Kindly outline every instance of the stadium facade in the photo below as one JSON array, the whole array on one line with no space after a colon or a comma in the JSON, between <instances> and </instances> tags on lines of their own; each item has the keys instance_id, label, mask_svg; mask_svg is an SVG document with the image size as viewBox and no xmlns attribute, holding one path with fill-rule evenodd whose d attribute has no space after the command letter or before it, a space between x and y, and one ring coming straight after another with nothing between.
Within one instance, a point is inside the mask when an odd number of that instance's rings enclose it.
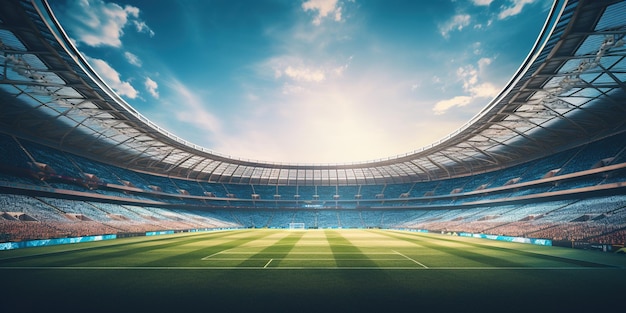
<instances>
[{"instance_id":1,"label":"stadium facade","mask_svg":"<svg viewBox=\"0 0 626 313\"><path fill-rule=\"evenodd\" d=\"M525 60L500 93L461 128L435 143L405 154L368 162L333 164L297 164L238 159L194 145L174 135L145 118L121 98L93 70L65 33L45 0L1 1L0 6L0 108L0 227L4 241L64 236L230 227L286 227L291 223L303 223L308 227L354 227L411 228L435 231L458 231L595 243L624 244L626 229L626 37L626 1L555 1L539 36Z\"/></svg>"}]
</instances>

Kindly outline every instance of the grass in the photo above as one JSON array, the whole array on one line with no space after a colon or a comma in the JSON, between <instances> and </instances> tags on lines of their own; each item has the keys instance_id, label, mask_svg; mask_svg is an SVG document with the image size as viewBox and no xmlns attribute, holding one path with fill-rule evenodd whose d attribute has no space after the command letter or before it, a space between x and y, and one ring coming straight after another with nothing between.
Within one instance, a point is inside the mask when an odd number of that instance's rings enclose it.
<instances>
[{"instance_id":1,"label":"grass","mask_svg":"<svg viewBox=\"0 0 626 313\"><path fill-rule=\"evenodd\" d=\"M472 312L477 311L547 311L619 309L626 287L626 257L615 254L430 234L379 230L240 230L206 233L190 233L151 237L126 238L110 241L4 251L0 251L0 272L4 312L76 311L87 312L180 312L184 311L237 312L267 311L282 312L328 311L355 312L381 311L388 312L427 310Z\"/></svg>"}]
</instances>

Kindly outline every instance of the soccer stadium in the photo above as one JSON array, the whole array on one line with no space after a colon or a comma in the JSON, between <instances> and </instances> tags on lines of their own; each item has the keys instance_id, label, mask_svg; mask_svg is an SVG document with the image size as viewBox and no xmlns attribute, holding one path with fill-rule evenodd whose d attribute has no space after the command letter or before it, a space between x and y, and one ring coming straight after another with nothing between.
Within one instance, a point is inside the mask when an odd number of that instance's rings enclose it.
<instances>
[{"instance_id":1,"label":"soccer stadium","mask_svg":"<svg viewBox=\"0 0 626 313\"><path fill-rule=\"evenodd\" d=\"M626 290L626 94L626 1L555 0L533 47L500 93L463 126L441 140L411 152L374 161L327 164L310 164L258 161L228 156L188 142L150 121L118 95L91 66L65 32L47 1L35 0L0 1L0 274L2 278L3 312L84 311L314 311L513 311L620 310Z\"/></svg>"}]
</instances>

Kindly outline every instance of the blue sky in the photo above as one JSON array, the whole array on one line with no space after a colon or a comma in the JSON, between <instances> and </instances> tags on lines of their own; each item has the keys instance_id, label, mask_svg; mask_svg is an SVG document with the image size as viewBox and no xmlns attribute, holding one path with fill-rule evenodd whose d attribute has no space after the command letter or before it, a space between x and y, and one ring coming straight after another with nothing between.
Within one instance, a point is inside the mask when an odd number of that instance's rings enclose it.
<instances>
[{"instance_id":1,"label":"blue sky","mask_svg":"<svg viewBox=\"0 0 626 313\"><path fill-rule=\"evenodd\" d=\"M96 0L66 1L50 1L54 13L74 43L104 80L124 99L147 118L180 137L218 153L246 159L292 163L338 163L368 161L410 152L437 141L463 125L495 96L515 72L531 48L546 18L551 2L546 0L455 0L451 1L381 0L291 0L217 1L195 0L168 1Z\"/></svg>"}]
</instances>

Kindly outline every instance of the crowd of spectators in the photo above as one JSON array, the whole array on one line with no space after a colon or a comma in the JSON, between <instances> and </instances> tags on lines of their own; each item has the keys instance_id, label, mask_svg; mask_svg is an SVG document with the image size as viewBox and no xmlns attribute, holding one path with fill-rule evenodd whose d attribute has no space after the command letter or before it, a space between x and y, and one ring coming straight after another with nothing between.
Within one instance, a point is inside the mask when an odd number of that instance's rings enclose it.
<instances>
[{"instance_id":1,"label":"crowd of spectators","mask_svg":"<svg viewBox=\"0 0 626 313\"><path fill-rule=\"evenodd\" d=\"M199 212L169 210L153 207L99 203L84 201L38 197L9 194L0 194L0 242L88 236L95 235L127 233L138 233L151 231L172 230L183 230L201 228L220 228L237 226L236 224L223 221L210 216L205 216Z\"/></svg>"},{"instance_id":2,"label":"crowd of spectators","mask_svg":"<svg viewBox=\"0 0 626 313\"><path fill-rule=\"evenodd\" d=\"M199 222L193 223L183 221L161 220L147 219L143 222L139 221L111 221L106 223L93 221L87 221L77 220L64 222L54 221L32 221L6 220L0 218L0 242L31 240L42 239L74 237L123 233L135 233L152 231L171 230L183 230L199 228L216 228L215 224Z\"/></svg>"},{"instance_id":3,"label":"crowd of spectators","mask_svg":"<svg viewBox=\"0 0 626 313\"><path fill-rule=\"evenodd\" d=\"M324 227L368 227L425 229L434 232L463 232L558 240L624 245L626 234L626 196L607 198L603 201L591 200L526 205L520 209L510 206L453 210L368 210L364 211L342 210L318 210L288 211L274 210L266 212L243 210L217 210L221 213L202 211L171 210L154 207L110 204L80 201L40 198L14 195L3 195L0 200L0 242L122 233L133 233L166 230L182 230L202 228L247 227L261 227L286 226L287 222L303 222L309 226Z\"/></svg>"},{"instance_id":4,"label":"crowd of spectators","mask_svg":"<svg viewBox=\"0 0 626 313\"><path fill-rule=\"evenodd\" d=\"M68 232L52 227L48 223L37 221L11 221L0 219L0 234L2 234L1 240L4 242L11 241L20 241L28 239L42 239L68 237Z\"/></svg>"},{"instance_id":5,"label":"crowd of spectators","mask_svg":"<svg viewBox=\"0 0 626 313\"><path fill-rule=\"evenodd\" d=\"M617 224L609 224L596 221L543 222L532 220L512 222L498 225L498 222L491 222L475 221L471 222L455 221L441 221L425 222L413 225L412 228L427 229L431 231L480 233L511 236L517 237L538 238L562 241L582 241L596 243L622 245L626 245L626 216L624 216L624 222Z\"/></svg>"},{"instance_id":6,"label":"crowd of spectators","mask_svg":"<svg viewBox=\"0 0 626 313\"><path fill-rule=\"evenodd\" d=\"M404 223L402 227L422 229L437 232L458 232L479 233L520 237L549 239L559 241L578 241L596 243L622 245L626 245L626 197L615 196L609 198L572 201L525 205L508 211L495 208L483 209L451 210L438 212L434 211L423 218L419 218L408 223Z\"/></svg>"}]
</instances>

